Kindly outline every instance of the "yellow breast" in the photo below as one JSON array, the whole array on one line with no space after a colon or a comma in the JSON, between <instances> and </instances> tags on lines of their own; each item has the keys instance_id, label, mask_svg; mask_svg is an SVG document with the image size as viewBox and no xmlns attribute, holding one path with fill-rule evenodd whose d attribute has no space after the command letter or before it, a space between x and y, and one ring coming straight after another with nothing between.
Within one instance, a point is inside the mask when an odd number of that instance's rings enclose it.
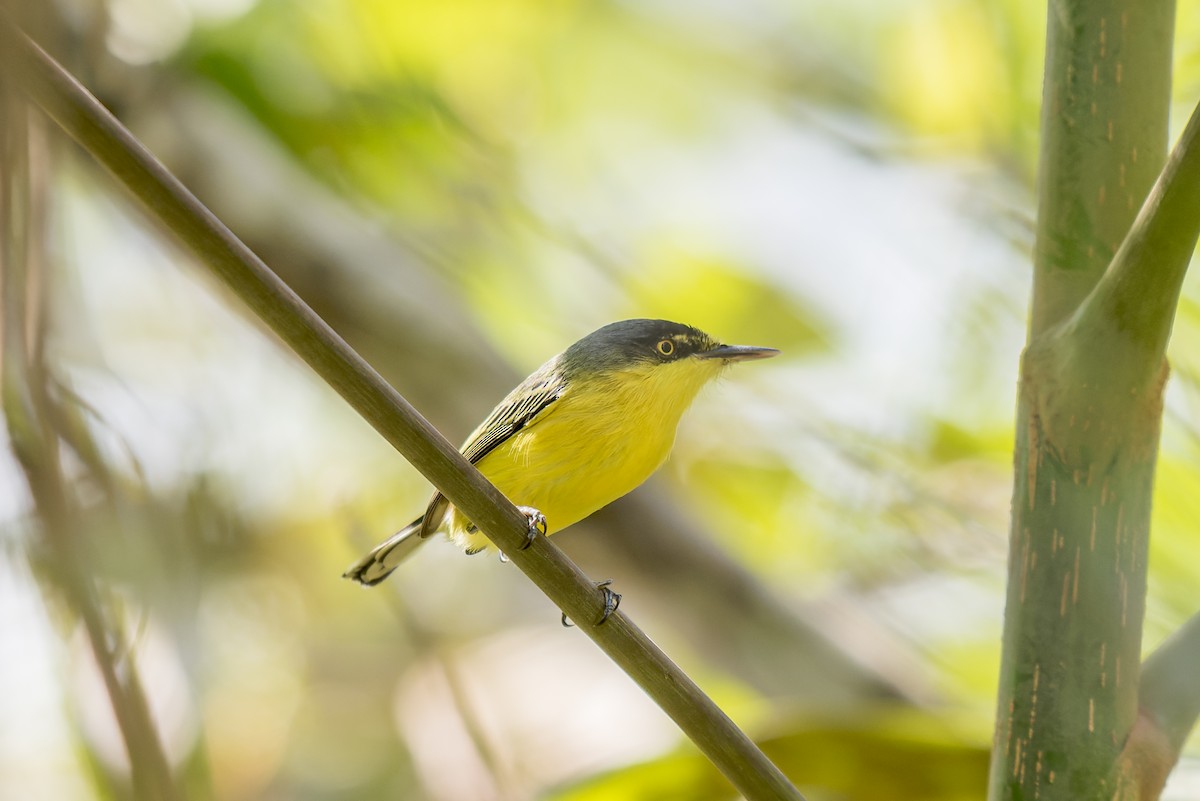
<instances>
[{"instance_id":1,"label":"yellow breast","mask_svg":"<svg viewBox=\"0 0 1200 801\"><path fill-rule=\"evenodd\" d=\"M721 366L710 361L688 359L675 363L638 366L603 378L578 382L570 386L543 417L505 441L476 465L514 504L535 507L546 515L549 533L566 528L642 484L669 457L680 418L704 384L717 375ZM453 509L447 522L450 535L466 548L490 547L484 535L470 531L466 520Z\"/></svg>"}]
</instances>

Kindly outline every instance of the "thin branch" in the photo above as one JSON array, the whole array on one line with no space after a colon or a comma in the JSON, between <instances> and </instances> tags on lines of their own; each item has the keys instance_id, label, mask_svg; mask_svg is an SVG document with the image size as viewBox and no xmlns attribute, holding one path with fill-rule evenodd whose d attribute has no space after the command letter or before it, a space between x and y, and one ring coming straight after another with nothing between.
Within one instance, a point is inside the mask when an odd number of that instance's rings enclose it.
<instances>
[{"instance_id":1,"label":"thin branch","mask_svg":"<svg viewBox=\"0 0 1200 801\"><path fill-rule=\"evenodd\" d=\"M524 551L526 519L451 445L151 155L92 95L31 41L0 16L0 52L9 52L14 82L135 196L149 215L167 228L397 449L474 522L545 593L658 703L663 709L748 799L802 799L801 795L731 720L623 614L614 614L604 625L587 624L601 618L603 601L592 582L552 544L542 537Z\"/></svg>"}]
</instances>

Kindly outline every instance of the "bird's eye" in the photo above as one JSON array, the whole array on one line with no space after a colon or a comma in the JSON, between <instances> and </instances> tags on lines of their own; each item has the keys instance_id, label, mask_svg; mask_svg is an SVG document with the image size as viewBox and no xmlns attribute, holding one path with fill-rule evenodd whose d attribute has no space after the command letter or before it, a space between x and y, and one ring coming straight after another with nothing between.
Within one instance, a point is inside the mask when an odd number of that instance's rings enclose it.
<instances>
[{"instance_id":1,"label":"bird's eye","mask_svg":"<svg viewBox=\"0 0 1200 801\"><path fill-rule=\"evenodd\" d=\"M669 339L665 339L658 342L656 348L659 353L664 356L669 356L673 354L675 350L675 343Z\"/></svg>"}]
</instances>

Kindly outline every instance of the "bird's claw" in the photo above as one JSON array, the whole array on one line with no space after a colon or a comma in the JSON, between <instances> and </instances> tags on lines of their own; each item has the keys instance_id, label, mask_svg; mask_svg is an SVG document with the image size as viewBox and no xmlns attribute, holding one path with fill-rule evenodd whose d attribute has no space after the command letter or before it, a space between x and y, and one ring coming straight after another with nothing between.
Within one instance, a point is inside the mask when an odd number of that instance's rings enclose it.
<instances>
[{"instance_id":1,"label":"bird's claw","mask_svg":"<svg viewBox=\"0 0 1200 801\"><path fill-rule=\"evenodd\" d=\"M611 578L598 583L596 587L602 591L604 599L604 604L602 616L596 625L600 625L607 621L610 616L617 611L622 598L621 594L614 592L609 588L612 583Z\"/></svg>"},{"instance_id":2,"label":"bird's claw","mask_svg":"<svg viewBox=\"0 0 1200 801\"><path fill-rule=\"evenodd\" d=\"M534 507L520 506L519 511L524 514L528 522L526 537L525 541L518 549L524 550L531 546L540 533L543 537L548 533L547 520L544 514Z\"/></svg>"},{"instance_id":3,"label":"bird's claw","mask_svg":"<svg viewBox=\"0 0 1200 801\"><path fill-rule=\"evenodd\" d=\"M606 622L613 613L617 611L622 597L622 595L611 590L612 579L607 579L596 583L596 588L602 591L604 600L603 612L600 618L595 625L599 626ZM574 624L570 621L565 613L562 613L561 620L563 627L573 627Z\"/></svg>"}]
</instances>

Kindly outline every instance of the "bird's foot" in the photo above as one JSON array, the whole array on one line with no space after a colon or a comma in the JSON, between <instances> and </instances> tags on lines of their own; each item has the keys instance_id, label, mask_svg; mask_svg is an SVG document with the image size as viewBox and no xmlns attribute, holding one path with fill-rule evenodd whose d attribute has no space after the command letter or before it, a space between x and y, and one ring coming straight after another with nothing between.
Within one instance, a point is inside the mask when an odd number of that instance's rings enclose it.
<instances>
[{"instance_id":1,"label":"bird's foot","mask_svg":"<svg viewBox=\"0 0 1200 801\"><path fill-rule=\"evenodd\" d=\"M525 550L531 546L539 534L545 536L548 529L546 516L534 507L518 506L517 509L527 518L527 530L525 539L522 545L518 546L518 550ZM501 550L500 555L500 561L505 563L509 562L509 557Z\"/></svg>"},{"instance_id":2,"label":"bird's foot","mask_svg":"<svg viewBox=\"0 0 1200 801\"><path fill-rule=\"evenodd\" d=\"M531 546L539 535L546 536L548 528L546 516L536 508L524 506L519 506L518 509L526 518L528 523L525 542L519 548L519 550L524 550Z\"/></svg>"},{"instance_id":3,"label":"bird's foot","mask_svg":"<svg viewBox=\"0 0 1200 801\"><path fill-rule=\"evenodd\" d=\"M600 618L595 625L599 626L606 622L613 613L617 611L622 595L611 590L612 579L607 579L596 583L596 588L602 591L604 601L603 612ZM563 612L561 619L563 627L571 627L574 625Z\"/></svg>"}]
</instances>

